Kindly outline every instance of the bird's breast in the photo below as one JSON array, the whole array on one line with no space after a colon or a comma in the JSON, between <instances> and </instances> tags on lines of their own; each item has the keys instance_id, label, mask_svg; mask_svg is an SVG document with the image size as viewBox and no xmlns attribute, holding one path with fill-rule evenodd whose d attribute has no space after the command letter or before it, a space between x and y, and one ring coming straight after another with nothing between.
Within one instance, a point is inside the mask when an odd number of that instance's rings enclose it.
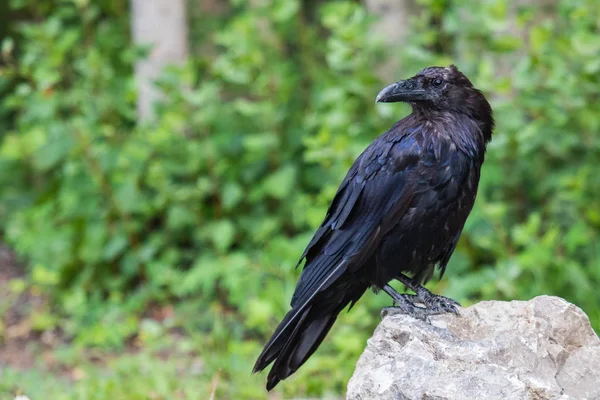
<instances>
[{"instance_id":1,"label":"bird's breast","mask_svg":"<svg viewBox=\"0 0 600 400\"><path fill-rule=\"evenodd\" d=\"M402 272L408 272L417 276L441 261L453 247L474 204L479 176L480 165L461 155L454 158L433 163L429 159L415 168L418 173L413 189L416 193L410 207L396 225L385 235L377 255L377 285L384 284Z\"/></svg>"}]
</instances>

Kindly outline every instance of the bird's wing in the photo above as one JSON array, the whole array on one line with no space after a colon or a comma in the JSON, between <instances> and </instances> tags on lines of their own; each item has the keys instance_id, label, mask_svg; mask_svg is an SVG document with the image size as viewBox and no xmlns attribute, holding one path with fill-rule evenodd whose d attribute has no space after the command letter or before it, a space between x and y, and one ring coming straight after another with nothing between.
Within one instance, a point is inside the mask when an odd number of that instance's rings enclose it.
<instances>
[{"instance_id":1,"label":"bird's wing","mask_svg":"<svg viewBox=\"0 0 600 400\"><path fill-rule=\"evenodd\" d=\"M302 318L308 318L307 310L311 311L314 297L322 293L324 302L317 305L326 309L314 311L323 313L324 321L332 323L331 316L340 311L331 310L339 305L331 303L331 296L342 294L325 292L334 284L342 291L356 290L356 293L344 293L343 303L352 305L362 294L368 283L359 281L366 277L356 272L378 247L382 238L402 217L417 194L413 189L412 184L415 166L419 163L422 152L419 144L412 136L392 137L393 131L388 131L369 146L355 161L334 197L324 220L302 255L300 262L306 261L291 302L292 308L274 332L258 359L254 370L259 371L275 359L291 343L297 343L298 338L291 340L303 325ZM356 276L344 282L342 275L355 272ZM325 333L328 328L318 330Z\"/></svg>"},{"instance_id":2,"label":"bird's wing","mask_svg":"<svg viewBox=\"0 0 600 400\"><path fill-rule=\"evenodd\" d=\"M301 308L317 294L328 287L346 271L352 271L361 265L373 254L381 239L399 220L410 205L414 193L411 189L411 175L420 158L421 148L413 136L406 136L389 140L383 136L378 139L361 154L349 171L337 192L328 210L325 218L304 252L299 262L306 261L291 303L293 308Z\"/></svg>"}]
</instances>

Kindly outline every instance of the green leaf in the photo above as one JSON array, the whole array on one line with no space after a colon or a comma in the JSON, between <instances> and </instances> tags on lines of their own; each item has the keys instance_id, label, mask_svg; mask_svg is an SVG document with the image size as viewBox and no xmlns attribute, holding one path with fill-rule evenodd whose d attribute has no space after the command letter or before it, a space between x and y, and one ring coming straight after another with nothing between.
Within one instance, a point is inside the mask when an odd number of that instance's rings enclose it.
<instances>
[{"instance_id":1,"label":"green leaf","mask_svg":"<svg viewBox=\"0 0 600 400\"><path fill-rule=\"evenodd\" d=\"M10 37L5 37L2 41L1 47L0 48L0 52L4 58L9 58L14 48L14 40Z\"/></svg>"},{"instance_id":2,"label":"green leaf","mask_svg":"<svg viewBox=\"0 0 600 400\"><path fill-rule=\"evenodd\" d=\"M236 231L235 226L232 221L228 220L219 220L221 221L216 221L206 226L204 229L205 234L209 237L214 246L218 251L222 253L226 251L230 248L233 243L235 236Z\"/></svg>"},{"instance_id":3,"label":"green leaf","mask_svg":"<svg viewBox=\"0 0 600 400\"><path fill-rule=\"evenodd\" d=\"M297 177L297 171L295 167L291 165L283 166L267 177L263 185L265 193L275 198L281 199L289 195L295 185Z\"/></svg>"}]
</instances>

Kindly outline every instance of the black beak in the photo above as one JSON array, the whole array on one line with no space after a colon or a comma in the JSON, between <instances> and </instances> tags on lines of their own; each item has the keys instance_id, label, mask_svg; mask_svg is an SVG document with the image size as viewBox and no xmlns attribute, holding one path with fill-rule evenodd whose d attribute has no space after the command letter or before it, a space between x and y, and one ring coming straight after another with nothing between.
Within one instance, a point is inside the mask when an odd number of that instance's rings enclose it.
<instances>
[{"instance_id":1,"label":"black beak","mask_svg":"<svg viewBox=\"0 0 600 400\"><path fill-rule=\"evenodd\" d=\"M376 102L410 102L427 100L426 96L427 92L421 88L418 82L414 79L408 79L391 84L380 91L376 98Z\"/></svg>"}]
</instances>

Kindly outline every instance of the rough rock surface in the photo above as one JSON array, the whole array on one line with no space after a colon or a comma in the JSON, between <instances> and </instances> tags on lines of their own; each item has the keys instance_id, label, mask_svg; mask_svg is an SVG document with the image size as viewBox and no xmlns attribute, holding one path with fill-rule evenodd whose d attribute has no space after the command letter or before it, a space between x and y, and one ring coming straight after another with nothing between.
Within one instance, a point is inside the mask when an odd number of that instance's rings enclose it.
<instances>
[{"instance_id":1,"label":"rough rock surface","mask_svg":"<svg viewBox=\"0 0 600 400\"><path fill-rule=\"evenodd\" d=\"M541 295L529 301L514 301L510 302L486 301L461 310L461 316L447 315L431 317L431 324L403 315L387 315L379 325L358 362L355 372L348 385L347 400L395 399L427 399L431 400L500 399L600 399L600 340L591 328L589 320L582 310L560 298Z\"/></svg>"}]
</instances>

